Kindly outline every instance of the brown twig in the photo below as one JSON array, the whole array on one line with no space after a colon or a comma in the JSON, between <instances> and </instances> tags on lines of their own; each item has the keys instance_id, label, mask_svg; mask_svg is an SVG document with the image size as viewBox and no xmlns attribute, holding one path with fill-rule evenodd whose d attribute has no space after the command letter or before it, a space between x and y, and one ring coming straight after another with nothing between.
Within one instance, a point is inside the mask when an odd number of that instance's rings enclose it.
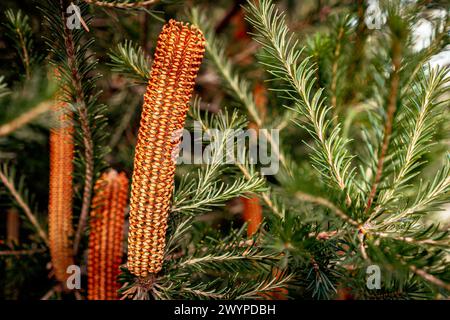
<instances>
[{"instance_id":1,"label":"brown twig","mask_svg":"<svg viewBox=\"0 0 450 320\"><path fill-rule=\"evenodd\" d=\"M19 116L10 122L0 126L0 137L8 135L27 124L32 121L39 116L49 110L52 104L48 101L44 101L35 107Z\"/></svg>"},{"instance_id":2,"label":"brown twig","mask_svg":"<svg viewBox=\"0 0 450 320\"><path fill-rule=\"evenodd\" d=\"M74 12L81 24L85 30L86 32L90 32L90 30L87 24L84 20L79 11L75 10L74 11ZM73 2L71 2L71 5L73 5Z\"/></svg>"},{"instance_id":3,"label":"brown twig","mask_svg":"<svg viewBox=\"0 0 450 320\"><path fill-rule=\"evenodd\" d=\"M46 249L31 249L29 250L12 250L0 251L0 256L13 256L28 255L32 255L37 253L41 253L46 251Z\"/></svg>"},{"instance_id":4,"label":"brown twig","mask_svg":"<svg viewBox=\"0 0 450 320\"><path fill-rule=\"evenodd\" d=\"M36 229L38 234L48 246L48 240L47 235L43 229L40 225L36 217L32 212L30 208L15 187L14 183L8 179L4 172L0 170L0 179L11 194L17 203L22 209L29 220Z\"/></svg>"},{"instance_id":5,"label":"brown twig","mask_svg":"<svg viewBox=\"0 0 450 320\"><path fill-rule=\"evenodd\" d=\"M450 284L446 283L440 279L428 273L422 269L418 269L418 268L414 266L410 266L410 268L414 273L431 283L446 290L450 291Z\"/></svg>"},{"instance_id":6,"label":"brown twig","mask_svg":"<svg viewBox=\"0 0 450 320\"><path fill-rule=\"evenodd\" d=\"M75 299L80 301L81 300L85 300L81 294L78 290L75 290L74 293Z\"/></svg>"},{"instance_id":7,"label":"brown twig","mask_svg":"<svg viewBox=\"0 0 450 320\"><path fill-rule=\"evenodd\" d=\"M357 6L358 26L355 33L355 38L353 47L353 51L351 55L351 60L348 66L349 66L346 73L347 80L351 82L353 86L357 85L356 89L360 87L358 80L360 80L356 71L361 69L360 67L363 60L364 54L364 50L367 37L367 27L364 21L365 15L365 7L364 0L357 0ZM346 91L345 102L346 104L354 99L356 90L352 90L350 91Z\"/></svg>"},{"instance_id":8,"label":"brown twig","mask_svg":"<svg viewBox=\"0 0 450 320\"><path fill-rule=\"evenodd\" d=\"M251 42L243 48L243 50L238 53L231 58L233 62L233 63L238 64L245 60L249 57L253 55L259 50L261 46L260 44L255 42Z\"/></svg>"},{"instance_id":9,"label":"brown twig","mask_svg":"<svg viewBox=\"0 0 450 320\"><path fill-rule=\"evenodd\" d=\"M31 74L30 69L30 61L27 49L25 43L24 37L20 29L18 27L16 30L18 34L20 43L22 49L24 62L24 66L26 74L26 78L29 79Z\"/></svg>"},{"instance_id":10,"label":"brown twig","mask_svg":"<svg viewBox=\"0 0 450 320\"><path fill-rule=\"evenodd\" d=\"M111 2L92 0L82 0L85 2L89 4L95 5L103 7L114 8L126 9L142 7L158 3L161 0L150 0L134 2L116 2L118 1Z\"/></svg>"},{"instance_id":11,"label":"brown twig","mask_svg":"<svg viewBox=\"0 0 450 320\"><path fill-rule=\"evenodd\" d=\"M372 205L379 184L382 176L384 164L388 149L393 127L394 117L397 107L397 101L399 92L400 78L399 71L400 73L402 48L400 42L394 39L392 45L392 53L393 69L390 78L390 86L388 100L386 120L384 130L384 135L381 150L379 154L376 174L366 206L365 213L368 213Z\"/></svg>"},{"instance_id":12,"label":"brown twig","mask_svg":"<svg viewBox=\"0 0 450 320\"><path fill-rule=\"evenodd\" d=\"M333 113L334 115L333 120L336 125L337 123L337 108L338 110L337 101L337 91L336 93L337 85L337 79L338 81L337 73L339 64L338 63L339 58L341 51L341 46L342 46L341 42L343 38L345 31L345 27L341 26L338 33L336 46L334 52L334 60L332 66L332 70L331 93L331 104L333 108Z\"/></svg>"},{"instance_id":13,"label":"brown twig","mask_svg":"<svg viewBox=\"0 0 450 320\"><path fill-rule=\"evenodd\" d=\"M235 0L232 7L229 10L217 25L215 28L215 31L217 34L222 32L226 27L229 23L232 18L241 10L241 5L245 4L245 0Z\"/></svg>"},{"instance_id":14,"label":"brown twig","mask_svg":"<svg viewBox=\"0 0 450 320\"><path fill-rule=\"evenodd\" d=\"M42 296L40 300L49 300L50 297L54 294L56 290L55 291L55 287L52 288L48 291L46 292L44 296Z\"/></svg>"},{"instance_id":15,"label":"brown twig","mask_svg":"<svg viewBox=\"0 0 450 320\"><path fill-rule=\"evenodd\" d=\"M280 217L283 217L283 213L279 211L270 198L270 194L267 192L262 192L261 195L262 199L271 210ZM243 165L238 163L236 164L243 174L245 178L249 180L252 178L246 167Z\"/></svg>"},{"instance_id":16,"label":"brown twig","mask_svg":"<svg viewBox=\"0 0 450 320\"><path fill-rule=\"evenodd\" d=\"M299 200L316 204L326 207L331 210L339 217L350 224L354 226L359 227L359 223L354 220L337 207L331 202L327 199L315 196L314 196L299 191L295 193L295 195Z\"/></svg>"},{"instance_id":17,"label":"brown twig","mask_svg":"<svg viewBox=\"0 0 450 320\"><path fill-rule=\"evenodd\" d=\"M150 49L151 41L148 41L149 33L149 25L150 15L146 13L148 12L143 11L141 16L140 19L140 26L142 31L140 36L141 46L144 52L144 54L148 55L150 51Z\"/></svg>"},{"instance_id":18,"label":"brown twig","mask_svg":"<svg viewBox=\"0 0 450 320\"><path fill-rule=\"evenodd\" d=\"M86 224L90 206L92 194L92 188L94 176L94 149L91 129L89 123L89 117L81 81L81 77L77 68L76 55L76 50L71 31L67 27L65 23L66 19L63 8L62 0L60 0L61 12L61 19L64 30L65 43L68 65L71 71L71 76L72 86L75 91L75 102L78 107L78 111L83 138L85 170L84 181L84 185L81 211L77 230L75 235L74 244L74 255L77 254L83 231Z\"/></svg>"},{"instance_id":19,"label":"brown twig","mask_svg":"<svg viewBox=\"0 0 450 320\"><path fill-rule=\"evenodd\" d=\"M432 240L432 239L417 240L411 237L399 236L394 235L396 234L390 234L386 232L382 232L370 231L371 235L380 236L378 237L395 240L418 245L422 245L439 246L447 247L448 245L448 240L444 239L441 241Z\"/></svg>"}]
</instances>

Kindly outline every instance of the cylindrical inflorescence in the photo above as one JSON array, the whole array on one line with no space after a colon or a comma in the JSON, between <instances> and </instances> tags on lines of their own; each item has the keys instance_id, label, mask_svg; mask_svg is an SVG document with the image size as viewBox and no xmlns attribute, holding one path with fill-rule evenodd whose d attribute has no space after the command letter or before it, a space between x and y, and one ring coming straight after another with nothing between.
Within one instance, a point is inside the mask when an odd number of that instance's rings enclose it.
<instances>
[{"instance_id":1,"label":"cylindrical inflorescence","mask_svg":"<svg viewBox=\"0 0 450 320\"><path fill-rule=\"evenodd\" d=\"M253 196L250 198L242 198L243 204L244 204L243 215L244 220L248 223L247 231L247 235L250 237L256 233L259 228L261 224L263 219L262 208L259 198L257 196Z\"/></svg>"},{"instance_id":2,"label":"cylindrical inflorescence","mask_svg":"<svg viewBox=\"0 0 450 320\"><path fill-rule=\"evenodd\" d=\"M175 153L180 142L180 132L184 126L189 101L193 92L195 81L205 50L205 41L202 33L198 28L171 20L163 29L159 37L152 68L151 77L145 94L140 126L135 154L130 203L130 225L128 243L128 269L136 276L145 277L161 270L163 260L167 222L173 190L175 167Z\"/></svg>"},{"instance_id":3,"label":"cylindrical inflorescence","mask_svg":"<svg viewBox=\"0 0 450 320\"><path fill-rule=\"evenodd\" d=\"M73 251L71 239L73 235L72 219L73 177L73 167L74 149L73 134L74 130L71 117L71 113L67 104L59 101L52 109L55 115L56 123L50 131L50 183L49 206L49 238L51 259L55 276L59 281L65 283L67 276L67 267L74 264L73 257Z\"/></svg>"},{"instance_id":4,"label":"cylindrical inflorescence","mask_svg":"<svg viewBox=\"0 0 450 320\"><path fill-rule=\"evenodd\" d=\"M243 206L243 218L248 224L247 231L247 235L250 237L254 235L260 227L263 219L263 212L261 204L259 199L257 195L252 195L248 198L242 197ZM262 123L267 113L267 90L265 86L261 84L257 84L253 91L255 103L259 115ZM258 139L258 133L259 129L258 125L254 122L250 122L248 126L251 135L256 135L253 137L256 142Z\"/></svg>"},{"instance_id":5,"label":"cylindrical inflorescence","mask_svg":"<svg viewBox=\"0 0 450 320\"><path fill-rule=\"evenodd\" d=\"M118 173L114 169L104 173L96 183L94 189L95 194L92 203L92 209L90 215L90 229L87 272L88 270L88 300L116 300L119 298L117 292L119 286L117 282L117 278L120 272L119 267L121 263L123 250L123 231L125 219L125 212L128 200L128 179L124 173Z\"/></svg>"}]
</instances>

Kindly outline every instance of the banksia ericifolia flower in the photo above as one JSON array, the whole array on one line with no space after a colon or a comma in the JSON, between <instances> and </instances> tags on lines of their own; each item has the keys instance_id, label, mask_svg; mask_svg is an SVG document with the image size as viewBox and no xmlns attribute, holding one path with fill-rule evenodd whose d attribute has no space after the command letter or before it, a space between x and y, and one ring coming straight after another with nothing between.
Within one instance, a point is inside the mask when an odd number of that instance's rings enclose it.
<instances>
[{"instance_id":1,"label":"banksia ericifolia flower","mask_svg":"<svg viewBox=\"0 0 450 320\"><path fill-rule=\"evenodd\" d=\"M118 299L117 291L119 288L117 281L117 277L120 272L119 267L121 263L123 248L123 231L125 216L125 212L128 200L128 179L124 173L118 173L114 170L110 170L109 172L105 172L96 183L94 189L95 194L92 203L92 210L90 216L90 228L88 258L88 300L114 300Z\"/></svg>"},{"instance_id":2,"label":"banksia ericifolia flower","mask_svg":"<svg viewBox=\"0 0 450 320\"><path fill-rule=\"evenodd\" d=\"M162 266L165 244L165 236L173 189L175 168L175 153L180 142L179 133L184 126L189 101L192 94L196 77L204 54L205 42L202 32L194 26L190 26L171 20L163 29L159 37L150 79L144 99L141 121L135 153L134 166L130 204L130 224L128 244L128 267L131 273L137 276L144 277L159 272Z\"/></svg>"},{"instance_id":3,"label":"banksia ericifolia flower","mask_svg":"<svg viewBox=\"0 0 450 320\"><path fill-rule=\"evenodd\" d=\"M59 102L52 108L55 115L56 122L50 132L50 183L49 206L49 238L51 258L55 277L64 284L68 276L66 272L68 266L73 264L73 249L71 239L73 235L72 218L72 201L73 193L72 189L73 173L73 157L74 152L73 133L74 131L69 106L65 103Z\"/></svg>"}]
</instances>

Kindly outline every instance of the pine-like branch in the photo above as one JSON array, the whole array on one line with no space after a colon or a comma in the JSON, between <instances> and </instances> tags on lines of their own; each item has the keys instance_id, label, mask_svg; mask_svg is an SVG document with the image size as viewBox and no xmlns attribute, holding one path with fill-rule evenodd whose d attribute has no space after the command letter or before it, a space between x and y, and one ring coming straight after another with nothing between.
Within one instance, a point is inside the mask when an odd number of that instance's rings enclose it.
<instances>
[{"instance_id":1,"label":"pine-like branch","mask_svg":"<svg viewBox=\"0 0 450 320\"><path fill-rule=\"evenodd\" d=\"M78 113L80 118L81 128L83 136L85 169L84 184L81 212L74 241L74 253L77 254L83 231L86 225L91 201L94 176L94 145L91 128L89 122L89 117L84 94L82 87L83 86L76 61L75 52L75 46L72 35L68 29L64 28L65 32L66 52L68 61L68 65L71 70L72 78L72 85L76 93L75 102L78 108ZM62 21L65 25L66 20L63 16Z\"/></svg>"},{"instance_id":2,"label":"pine-like branch","mask_svg":"<svg viewBox=\"0 0 450 320\"><path fill-rule=\"evenodd\" d=\"M26 77L29 79L31 75L31 65L34 59L31 52L33 48L32 32L28 16L24 14L21 10L15 12L8 8L5 13L7 20L5 24L7 28L8 33L9 37L13 40L18 53L22 61L23 66L25 70Z\"/></svg>"},{"instance_id":3,"label":"pine-like branch","mask_svg":"<svg viewBox=\"0 0 450 320\"><path fill-rule=\"evenodd\" d=\"M388 227L400 222L413 221L419 216L425 214L435 211L440 210L441 206L448 201L448 194L450 191L450 156L447 154L447 159L444 167L436 173L435 178L431 181L420 186L417 192L415 199L409 205L402 207L389 210L387 215L380 215L380 211L384 209L381 206L372 216L377 221L376 228L380 229Z\"/></svg>"},{"instance_id":4,"label":"pine-like branch","mask_svg":"<svg viewBox=\"0 0 450 320\"><path fill-rule=\"evenodd\" d=\"M10 94L11 94L11 92L7 85L8 84L4 82L4 76L0 76L0 98L2 98Z\"/></svg>"},{"instance_id":5,"label":"pine-like branch","mask_svg":"<svg viewBox=\"0 0 450 320\"><path fill-rule=\"evenodd\" d=\"M108 54L111 60L110 66L112 67L112 71L120 73L124 73L137 81L141 83L147 83L150 77L150 67L149 58L145 57L144 52L141 47L137 45L130 41L126 41L122 44L119 44Z\"/></svg>"},{"instance_id":6,"label":"pine-like branch","mask_svg":"<svg viewBox=\"0 0 450 320\"><path fill-rule=\"evenodd\" d=\"M433 144L431 142L435 132L435 128L441 119L440 115L445 105L448 101L441 98L448 88L449 80L447 69L430 70L427 76L424 72L420 73L418 81L414 84L413 95L410 99L410 105L406 105L401 115L400 113L402 125L404 132L394 143L400 149L398 162L399 166L395 175L388 189L381 192L377 202L378 206L382 206L395 199L404 188L407 187L407 183L419 173L414 171L422 164L421 158L428 152Z\"/></svg>"},{"instance_id":7,"label":"pine-like branch","mask_svg":"<svg viewBox=\"0 0 450 320\"><path fill-rule=\"evenodd\" d=\"M336 22L333 27L335 34L332 35L334 43L334 46L331 61L332 61L331 70L330 93L331 97L330 102L333 109L333 119L336 125L338 114L338 110L340 109L340 105L338 99L338 90L342 89L342 85L338 85L339 82L342 82L342 78L343 70L345 67L343 59L344 54L343 53L345 44L349 31L349 24L350 16L346 15L346 16L342 18L338 18Z\"/></svg>"},{"instance_id":8,"label":"pine-like branch","mask_svg":"<svg viewBox=\"0 0 450 320\"><path fill-rule=\"evenodd\" d=\"M262 278L258 279L259 284L253 288L249 290L238 295L235 299L256 299L267 296L267 295L272 296L273 292L281 288L285 288L294 278L293 274L281 274L277 277L274 277L271 273L270 276L266 276L266 280Z\"/></svg>"},{"instance_id":9,"label":"pine-like branch","mask_svg":"<svg viewBox=\"0 0 450 320\"><path fill-rule=\"evenodd\" d=\"M262 191L262 184L255 184L259 187L253 190L253 192L259 190L263 192L261 192L261 196L265 203L277 216L282 217L284 214L284 210L274 200L269 191ZM227 114L222 114L218 117L222 119L222 129L232 129L230 128L238 129L242 128L244 124L244 120L238 116L236 112L232 115L231 119L235 120L229 120ZM190 114L192 118L200 123L204 132L208 132L212 127L208 120L204 121L200 115L200 100L196 99L192 108ZM254 168L247 163L248 162L241 163L237 161L236 165L240 170L246 180L252 185L255 179L256 175ZM218 162L214 168L219 169ZM226 143L226 140L222 139L222 143ZM242 158L245 158L245 154L241 154ZM221 154L216 153L216 158ZM243 152L242 150L237 152ZM235 123L232 125L230 124Z\"/></svg>"},{"instance_id":10,"label":"pine-like branch","mask_svg":"<svg viewBox=\"0 0 450 320\"><path fill-rule=\"evenodd\" d=\"M74 254L78 252L81 240L84 234L91 201L94 176L103 166L102 158L105 151L101 144L105 137L105 118L103 114L103 106L97 104L97 95L94 91L96 77L91 74L97 62L90 61L92 57L88 54L88 49L93 43L92 39L82 43L83 29L69 29L65 12L67 1L61 0L56 4L49 0L42 10L45 18L49 23L52 38L47 37L47 43L52 53L52 63L57 67L64 92L62 96L65 101L75 108L74 117L79 126L77 132L80 136L82 158L76 164L81 166L84 171L83 180L82 205L74 241ZM87 5L79 4L80 13L87 26L89 19L85 18Z\"/></svg>"},{"instance_id":11,"label":"pine-like branch","mask_svg":"<svg viewBox=\"0 0 450 320\"><path fill-rule=\"evenodd\" d=\"M397 108L398 99L400 90L400 73L402 54L402 45L398 38L393 38L391 42L391 47L392 69L389 80L389 92L387 100L386 115L385 124L383 132L383 140L378 155L378 161L376 167L376 172L367 202L365 210L366 215L370 211L372 204L377 193L378 186L382 177L384 165L390 142L394 123L394 118Z\"/></svg>"},{"instance_id":12,"label":"pine-like branch","mask_svg":"<svg viewBox=\"0 0 450 320\"><path fill-rule=\"evenodd\" d=\"M227 112L212 117L206 121L200 118L197 112L190 112L201 124L203 130L208 131L213 128L219 130L223 133L218 137L213 138L214 147L208 163L202 169L198 171L198 177L194 179L188 175L184 176L174 196L174 200L172 211L193 214L197 212L209 211L214 207L223 205L226 201L241 195L264 191L265 180L253 172L243 177L237 178L230 184L225 184L219 180L227 167L222 164L226 162L227 152L231 152L227 148L234 137L235 130L242 129L246 122L234 111L230 117ZM199 110L199 100L196 100L192 109Z\"/></svg>"},{"instance_id":13,"label":"pine-like branch","mask_svg":"<svg viewBox=\"0 0 450 320\"><path fill-rule=\"evenodd\" d=\"M410 266L410 268L413 272L426 280L431 283L448 291L450 291L450 284L445 282L422 269L420 269L414 266Z\"/></svg>"},{"instance_id":14,"label":"pine-like branch","mask_svg":"<svg viewBox=\"0 0 450 320\"><path fill-rule=\"evenodd\" d=\"M316 196L312 196L299 191L295 193L295 196L299 199L304 202L308 202L320 205L329 209L337 216L343 220L344 221L358 228L359 224L359 223L354 220L328 200L324 198Z\"/></svg>"},{"instance_id":15,"label":"pine-like branch","mask_svg":"<svg viewBox=\"0 0 450 320\"><path fill-rule=\"evenodd\" d=\"M206 44L206 54L212 61L226 84L239 101L247 110L251 120L255 122L258 127L263 127L263 122L256 106L250 83L244 79L235 71L231 61L225 54L225 50L219 43L214 34L214 31L212 27L207 21L206 16L201 14L198 8L194 7L190 12L192 22L203 30L205 34Z\"/></svg>"},{"instance_id":16,"label":"pine-like branch","mask_svg":"<svg viewBox=\"0 0 450 320\"><path fill-rule=\"evenodd\" d=\"M21 128L29 123L34 120L41 115L49 111L52 104L50 101L45 101L40 103L30 110L22 114L13 120L7 123L0 126L0 137L6 136Z\"/></svg>"},{"instance_id":17,"label":"pine-like branch","mask_svg":"<svg viewBox=\"0 0 450 320\"><path fill-rule=\"evenodd\" d=\"M200 14L198 8L193 8L190 13L192 22L198 26L205 32L207 55L213 62L228 88L241 104L246 108L251 120L254 121L258 128L262 128L264 124L263 120L257 107L255 102L255 98L251 90L251 85L247 80L242 78L240 74L235 70L229 58L225 56L225 51L223 47L215 37L213 28L208 24L206 16ZM274 152L284 167L287 168L287 162L283 154L279 145L273 140L271 135L266 130L262 130L261 132L270 144L272 152Z\"/></svg>"},{"instance_id":18,"label":"pine-like branch","mask_svg":"<svg viewBox=\"0 0 450 320\"><path fill-rule=\"evenodd\" d=\"M23 211L30 222L34 227L36 231L39 236L47 245L49 244L47 235L46 233L38 221L35 214L32 211L23 196L16 187L14 180L14 176L11 170L5 165L4 163L0 169L0 179L11 195L16 202Z\"/></svg>"},{"instance_id":19,"label":"pine-like branch","mask_svg":"<svg viewBox=\"0 0 450 320\"><path fill-rule=\"evenodd\" d=\"M314 153L312 159L315 167L330 184L345 194L347 205L350 205L352 201L350 196L352 188L353 172L351 165L351 157L346 149L347 141L340 136L340 125L333 127L331 122L327 117L331 107L326 107L322 95L323 89L313 92L315 77L313 66L308 66L310 58L304 59L300 64L300 56L303 50L298 50L297 43L289 32L285 22L285 15L278 11L270 0L262 0L257 4L250 1L247 10L249 14L247 19L255 28L255 38L264 48L261 56L262 62L270 73L277 79L288 85L284 91L296 104L295 111L306 117L309 123L300 126L305 127L317 143L317 147L313 147Z\"/></svg>"},{"instance_id":20,"label":"pine-like branch","mask_svg":"<svg viewBox=\"0 0 450 320\"><path fill-rule=\"evenodd\" d=\"M38 249L20 250L14 250L0 251L0 256L26 256L31 255L44 253L47 249L43 248L42 249Z\"/></svg>"}]
</instances>

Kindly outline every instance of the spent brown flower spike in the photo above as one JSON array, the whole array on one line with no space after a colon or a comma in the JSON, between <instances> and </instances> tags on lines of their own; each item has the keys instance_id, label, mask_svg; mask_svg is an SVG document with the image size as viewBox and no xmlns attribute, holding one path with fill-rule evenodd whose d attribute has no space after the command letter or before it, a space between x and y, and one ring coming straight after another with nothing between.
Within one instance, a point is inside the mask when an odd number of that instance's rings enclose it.
<instances>
[{"instance_id":1,"label":"spent brown flower spike","mask_svg":"<svg viewBox=\"0 0 450 320\"><path fill-rule=\"evenodd\" d=\"M201 31L196 27L172 20L163 27L159 37L152 68L151 76L144 99L142 114L135 154L130 205L130 224L128 244L128 267L131 273L137 276L144 277L159 272L162 267L168 216L170 208L174 182L175 164L173 154L180 142L180 137L175 133L184 127L188 104L193 92L195 81L205 50L205 40Z\"/></svg>"}]
</instances>

